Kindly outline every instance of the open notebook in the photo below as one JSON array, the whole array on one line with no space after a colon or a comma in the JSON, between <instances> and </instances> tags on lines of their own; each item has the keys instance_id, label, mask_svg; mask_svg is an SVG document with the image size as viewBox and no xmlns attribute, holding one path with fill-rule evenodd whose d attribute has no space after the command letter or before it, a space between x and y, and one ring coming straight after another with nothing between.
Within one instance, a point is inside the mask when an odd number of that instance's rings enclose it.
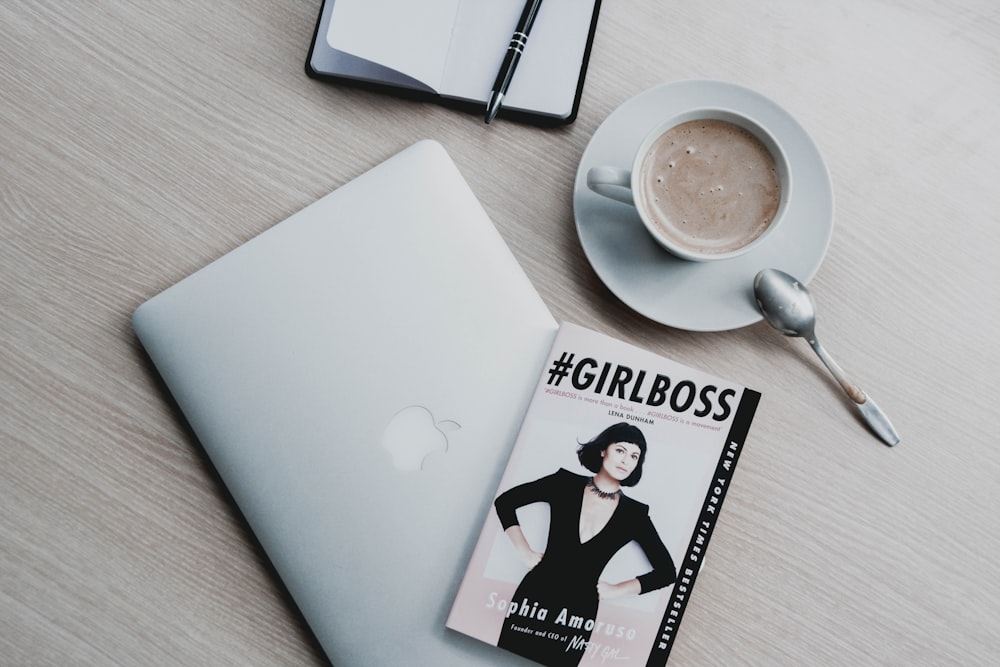
<instances>
[{"instance_id":1,"label":"open notebook","mask_svg":"<svg viewBox=\"0 0 1000 667\"><path fill-rule=\"evenodd\" d=\"M524 4L523 0L424 0L416 3L403 0L326 0L323 4L305 69L311 76L373 85L383 90L482 113ZM601 0L545 0L541 6L527 45L505 99L501 116L541 124L565 124L573 121L578 108Z\"/></svg>"}]
</instances>

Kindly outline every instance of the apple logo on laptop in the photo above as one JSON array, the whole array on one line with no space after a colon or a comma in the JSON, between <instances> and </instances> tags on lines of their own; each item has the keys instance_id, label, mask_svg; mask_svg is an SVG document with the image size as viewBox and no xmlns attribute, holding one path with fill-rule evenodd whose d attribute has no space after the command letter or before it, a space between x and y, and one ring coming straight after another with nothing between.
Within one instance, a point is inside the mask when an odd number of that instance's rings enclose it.
<instances>
[{"instance_id":1,"label":"apple logo on laptop","mask_svg":"<svg viewBox=\"0 0 1000 667\"><path fill-rule=\"evenodd\" d=\"M446 452L448 448L447 433L462 428L458 423L448 420L436 422L430 410L418 405L412 405L402 409L394 415L385 428L382 435L382 446L391 454L394 466L402 471L416 471L421 469L426 458L433 453Z\"/></svg>"}]
</instances>

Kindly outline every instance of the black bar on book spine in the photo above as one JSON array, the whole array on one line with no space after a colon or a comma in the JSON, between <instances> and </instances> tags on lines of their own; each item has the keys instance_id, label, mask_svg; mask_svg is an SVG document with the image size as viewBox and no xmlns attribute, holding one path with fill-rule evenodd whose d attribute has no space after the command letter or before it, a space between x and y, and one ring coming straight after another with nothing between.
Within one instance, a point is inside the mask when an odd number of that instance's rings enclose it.
<instances>
[{"instance_id":1,"label":"black bar on book spine","mask_svg":"<svg viewBox=\"0 0 1000 667\"><path fill-rule=\"evenodd\" d=\"M734 471L761 396L759 392L745 388L717 466L714 479L706 496L697 525L682 562L678 564L678 575L665 613L661 623L660 634L651 651L645 667L663 667L666 663L673 645L680 623L698 574Z\"/></svg>"}]
</instances>

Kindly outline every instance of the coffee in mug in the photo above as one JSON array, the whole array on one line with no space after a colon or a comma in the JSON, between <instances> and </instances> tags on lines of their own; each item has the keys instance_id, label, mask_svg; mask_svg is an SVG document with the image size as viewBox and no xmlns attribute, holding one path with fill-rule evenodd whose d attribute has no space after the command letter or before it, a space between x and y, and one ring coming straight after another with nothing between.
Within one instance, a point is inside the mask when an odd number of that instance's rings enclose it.
<instances>
[{"instance_id":1,"label":"coffee in mug","mask_svg":"<svg viewBox=\"0 0 1000 667\"><path fill-rule=\"evenodd\" d=\"M637 151L631 171L610 167L597 167L588 172L588 186L596 192L634 205L652 236L670 252L682 258L698 261L729 258L746 252L768 234L777 224L788 200L791 180L786 160L776 141L758 124L745 116L724 110L701 109L681 114L660 125L649 134Z\"/></svg>"}]
</instances>

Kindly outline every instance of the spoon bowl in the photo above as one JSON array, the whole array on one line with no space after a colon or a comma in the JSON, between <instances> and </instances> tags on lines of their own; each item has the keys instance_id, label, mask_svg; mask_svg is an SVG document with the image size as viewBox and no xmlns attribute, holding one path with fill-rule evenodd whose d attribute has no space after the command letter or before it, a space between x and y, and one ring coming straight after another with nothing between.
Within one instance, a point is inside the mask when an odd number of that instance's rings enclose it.
<instances>
[{"instance_id":1,"label":"spoon bowl","mask_svg":"<svg viewBox=\"0 0 1000 667\"><path fill-rule=\"evenodd\" d=\"M816 313L815 304L811 295L801 283L788 274L775 269L766 269L758 273L754 281L754 290L757 306L769 324L786 335L806 337L814 335Z\"/></svg>"}]
</instances>

